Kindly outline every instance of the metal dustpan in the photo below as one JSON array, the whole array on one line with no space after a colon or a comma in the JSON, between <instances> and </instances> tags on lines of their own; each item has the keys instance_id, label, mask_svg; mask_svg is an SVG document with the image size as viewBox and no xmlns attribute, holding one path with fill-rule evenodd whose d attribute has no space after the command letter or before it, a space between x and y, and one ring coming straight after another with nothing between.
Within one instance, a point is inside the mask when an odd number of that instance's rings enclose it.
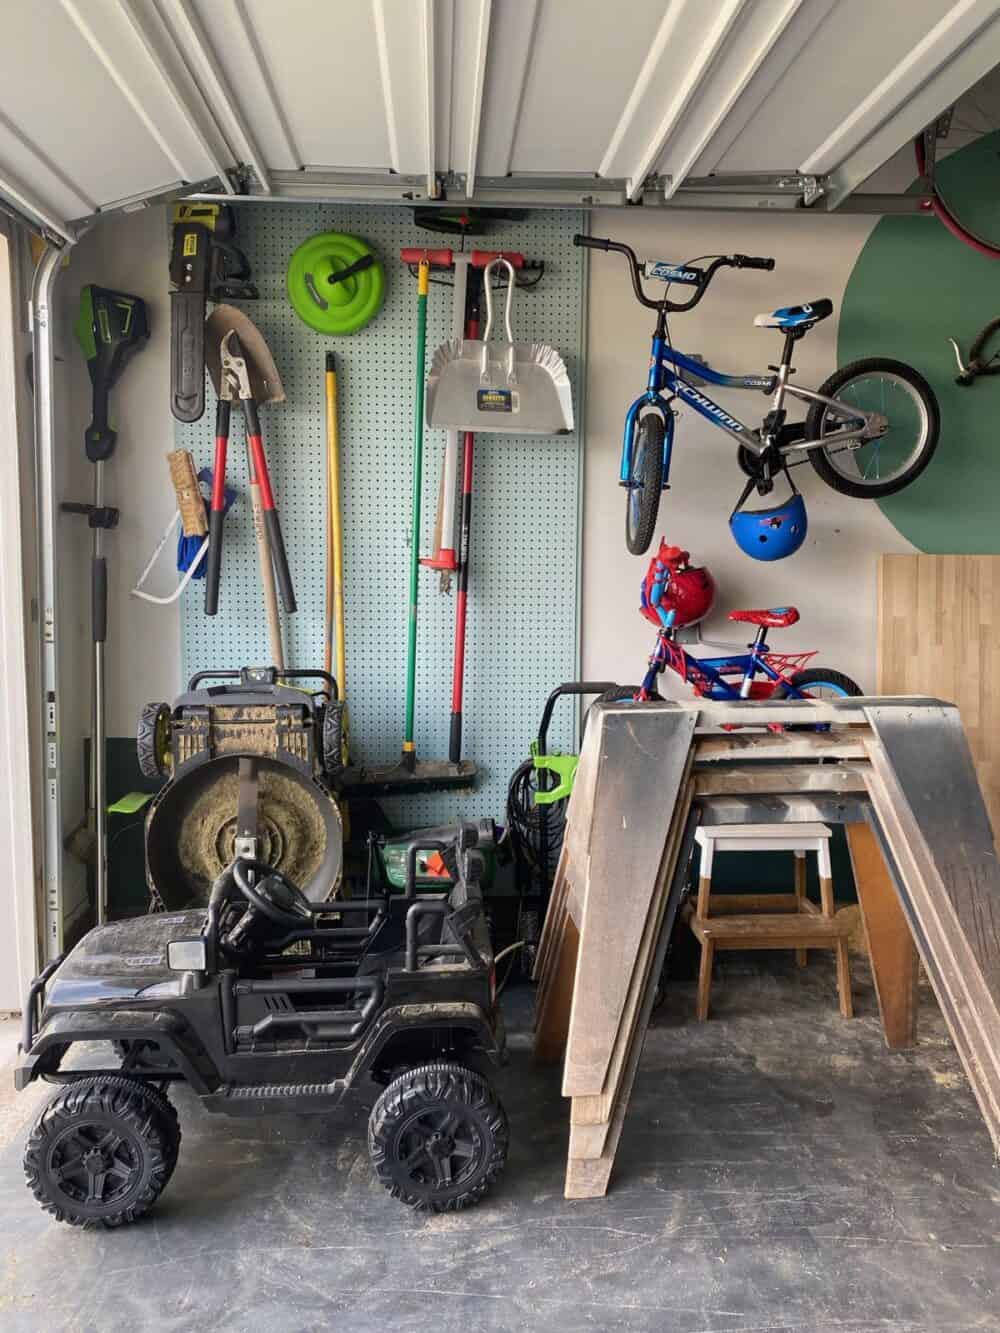
<instances>
[{"instance_id":1,"label":"metal dustpan","mask_svg":"<svg viewBox=\"0 0 1000 1333\"><path fill-rule=\"evenodd\" d=\"M574 428L571 388L566 365L556 348L544 343L514 343L511 324L515 272L509 261L498 256L484 270L487 320L483 339L448 340L434 352L426 390L426 414L430 427L474 432L548 435L568 433ZM493 322L491 271L499 265L508 269L508 284L504 317L506 341L490 342Z\"/></svg>"}]
</instances>

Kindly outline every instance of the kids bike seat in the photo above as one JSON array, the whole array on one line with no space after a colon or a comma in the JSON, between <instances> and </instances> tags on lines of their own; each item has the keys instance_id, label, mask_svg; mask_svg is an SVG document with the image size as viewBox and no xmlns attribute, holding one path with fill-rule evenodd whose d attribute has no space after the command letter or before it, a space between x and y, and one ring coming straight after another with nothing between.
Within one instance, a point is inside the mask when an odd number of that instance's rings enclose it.
<instances>
[{"instance_id":1,"label":"kids bike seat","mask_svg":"<svg viewBox=\"0 0 1000 1333\"><path fill-rule=\"evenodd\" d=\"M833 302L825 297L806 304L781 308L773 312L757 314L753 320L756 327L787 329L806 329L833 313Z\"/></svg>"},{"instance_id":2,"label":"kids bike seat","mask_svg":"<svg viewBox=\"0 0 1000 1333\"><path fill-rule=\"evenodd\" d=\"M749 623L760 627L775 628L781 628L788 627L796 623L800 618L796 607L789 606L757 610L751 609L730 611L728 618L732 621Z\"/></svg>"}]
</instances>

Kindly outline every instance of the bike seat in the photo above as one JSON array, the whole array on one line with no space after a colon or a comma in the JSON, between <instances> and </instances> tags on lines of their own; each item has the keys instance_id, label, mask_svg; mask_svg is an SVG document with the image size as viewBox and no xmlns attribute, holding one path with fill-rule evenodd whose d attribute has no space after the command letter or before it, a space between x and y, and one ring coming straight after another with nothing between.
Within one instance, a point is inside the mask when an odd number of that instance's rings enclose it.
<instances>
[{"instance_id":1,"label":"bike seat","mask_svg":"<svg viewBox=\"0 0 1000 1333\"><path fill-rule=\"evenodd\" d=\"M790 606L756 610L752 609L731 611L728 616L731 621L750 623L761 627L776 628L788 627L796 623L799 619L797 608Z\"/></svg>"},{"instance_id":2,"label":"bike seat","mask_svg":"<svg viewBox=\"0 0 1000 1333\"><path fill-rule=\"evenodd\" d=\"M822 298L809 303L797 306L791 306L778 309L772 313L762 313L755 316L754 325L758 327L788 329L806 329L833 313L833 304L830 299Z\"/></svg>"}]
</instances>

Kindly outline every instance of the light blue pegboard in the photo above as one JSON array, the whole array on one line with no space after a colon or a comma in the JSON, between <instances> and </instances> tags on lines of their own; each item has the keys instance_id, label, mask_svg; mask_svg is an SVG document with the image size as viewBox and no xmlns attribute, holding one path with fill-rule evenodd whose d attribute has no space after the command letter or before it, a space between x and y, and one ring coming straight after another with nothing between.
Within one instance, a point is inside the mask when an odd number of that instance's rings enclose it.
<instances>
[{"instance_id":1,"label":"light blue pegboard","mask_svg":"<svg viewBox=\"0 0 1000 1333\"><path fill-rule=\"evenodd\" d=\"M324 650L326 468L324 364L327 349L337 354L344 495L347 688L354 753L367 764L397 761L403 735L411 484L416 284L397 257L404 246L444 247L453 239L417 230L407 209L260 204L238 208L238 240L251 262L261 299L243 307L265 335L283 377L288 401L262 409L263 435L298 602L297 614L282 619L287 663L297 667L322 666ZM552 438L476 435L463 755L480 765L476 791L394 798L384 803L393 822L409 827L469 816L503 817L508 779L535 734L545 698L554 685L577 676L578 548L580 442L577 434ZM199 669L265 663L269 656L248 496L240 414L234 411L227 478L241 488L239 504L227 517L219 614L211 620L203 615L203 583L186 593L181 617L184 678ZM538 289L515 294L514 338L552 342L569 366L577 422L582 412L583 253L570 242L582 219L575 211L535 212L472 243L482 248L518 250L546 264ZM297 318L285 296L285 272L291 252L308 236L326 229L354 233L373 244L386 268L386 305L368 328L348 338L320 337ZM441 594L436 573L421 572L415 739L420 759L444 759L448 754L455 593ZM422 555L432 547L444 432L426 432ZM205 416L195 425L176 424L175 445L192 450L199 468L212 462L215 394L209 386ZM428 309L428 354L451 333L451 289L432 284ZM573 710L568 701L557 710L550 740L561 749L571 745Z\"/></svg>"}]
</instances>

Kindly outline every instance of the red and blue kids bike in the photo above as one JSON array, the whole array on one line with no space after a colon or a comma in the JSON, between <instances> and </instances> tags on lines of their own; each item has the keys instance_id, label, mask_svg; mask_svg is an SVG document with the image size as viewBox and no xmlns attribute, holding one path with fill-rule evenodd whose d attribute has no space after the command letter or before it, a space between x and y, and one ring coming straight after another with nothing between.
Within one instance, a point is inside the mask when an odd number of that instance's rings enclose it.
<instances>
[{"instance_id":1,"label":"red and blue kids bike","mask_svg":"<svg viewBox=\"0 0 1000 1333\"><path fill-rule=\"evenodd\" d=\"M627 490L626 543L631 554L644 555L653 539L661 493L668 486L674 426L674 400L688 406L732 438L748 484L729 523L738 546L755 559L777 560L793 553L805 538L805 506L793 486L792 500L772 510L746 512L740 509L751 489L769 495L776 478L807 458L826 484L850 497L873 499L888 496L909 485L927 467L936 447L939 430L939 410L931 387L912 367L895 360L872 357L843 366L816 391L791 381L794 343L834 310L826 298L756 316L755 325L782 331L785 340L780 362L763 375L727 375L671 346L666 315L695 308L720 268L773 270L774 259L741 255L707 257L707 267L654 261L640 262L628 244L576 234L575 245L620 253L627 259L636 300L656 313L646 391L629 406L625 423L619 483ZM704 384L762 392L770 398L770 407L759 428L750 429L701 391ZM786 400L791 396L809 407L805 422L787 422ZM666 294L674 283L694 289L687 301L671 301ZM664 296L653 300L644 290L643 279L666 283Z\"/></svg>"},{"instance_id":2,"label":"red and blue kids bike","mask_svg":"<svg viewBox=\"0 0 1000 1333\"><path fill-rule=\"evenodd\" d=\"M817 652L783 653L771 651L766 641L769 629L790 627L800 619L796 607L731 611L728 619L756 626L755 637L747 652L711 658L695 658L676 640L677 629L695 624L708 614L714 602L715 586L708 569L691 565L689 553L662 541L658 553L651 562L642 587L641 614L658 628L657 642L639 691L628 690L627 697L640 701L661 698L656 686L658 677L669 668L682 678L701 697L718 700L757 699L814 699L863 695L861 688L844 673L831 669L807 666Z\"/></svg>"}]
</instances>

